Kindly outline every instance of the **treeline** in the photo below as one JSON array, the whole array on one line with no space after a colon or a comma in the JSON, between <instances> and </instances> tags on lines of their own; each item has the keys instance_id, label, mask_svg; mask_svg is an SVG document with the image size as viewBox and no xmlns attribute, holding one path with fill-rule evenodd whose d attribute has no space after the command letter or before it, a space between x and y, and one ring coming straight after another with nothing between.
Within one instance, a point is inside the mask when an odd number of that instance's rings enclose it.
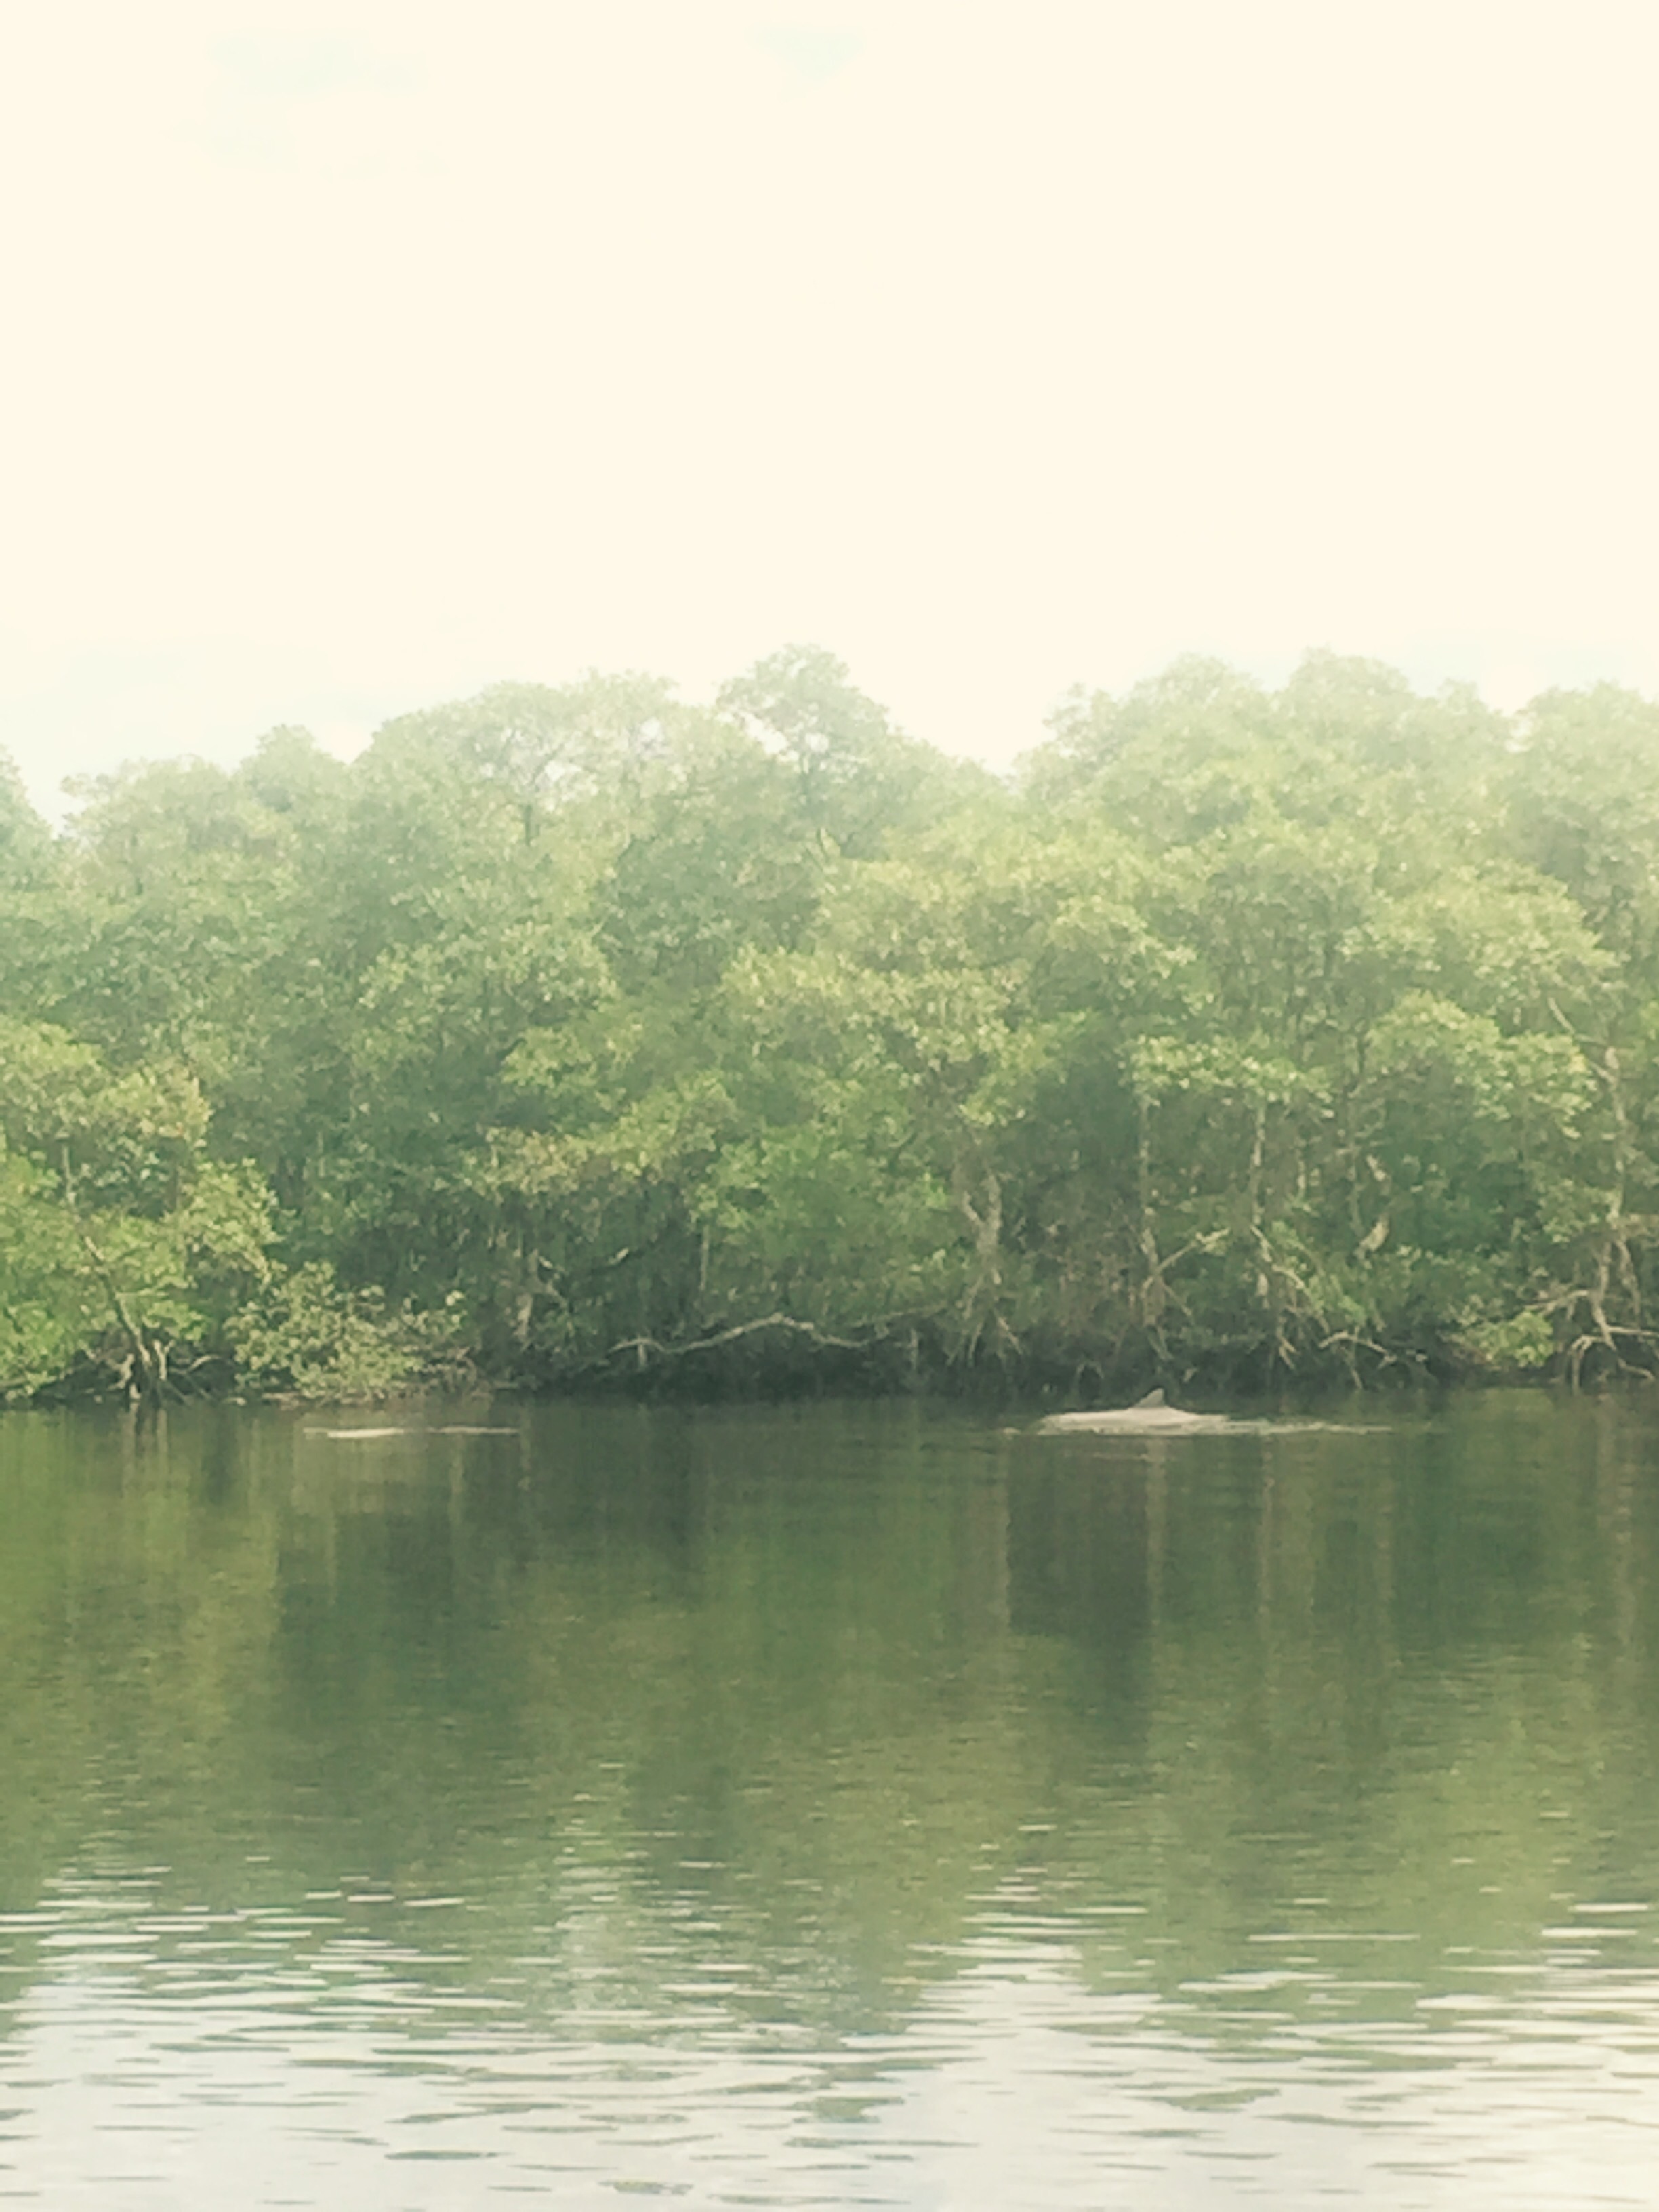
<instances>
[{"instance_id":1,"label":"treeline","mask_svg":"<svg viewBox=\"0 0 1659 2212\"><path fill-rule=\"evenodd\" d=\"M1122 698L1073 694L1017 778L1004 781L903 737L826 653L780 653L696 709L647 678L516 686L389 723L349 767L278 729L234 773L179 760L86 782L70 829L51 836L9 775L0 791L0 1393L266 1391L368 1396L427 1382L721 1389L909 1386L976 1374L1098 1395L1164 1380L1237 1387L1328 1374L1649 1370L1659 1349L1659 708L1615 687L1547 694L1509 719L1455 687L1429 699L1378 665L1315 654L1275 693L1212 661L1186 660Z\"/></svg>"}]
</instances>

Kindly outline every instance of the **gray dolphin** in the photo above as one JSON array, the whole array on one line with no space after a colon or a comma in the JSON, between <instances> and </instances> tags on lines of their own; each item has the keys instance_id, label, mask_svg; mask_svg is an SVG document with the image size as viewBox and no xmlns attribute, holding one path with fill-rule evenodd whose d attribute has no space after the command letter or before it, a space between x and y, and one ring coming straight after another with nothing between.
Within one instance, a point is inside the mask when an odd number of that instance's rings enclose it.
<instances>
[{"instance_id":1,"label":"gray dolphin","mask_svg":"<svg viewBox=\"0 0 1659 2212\"><path fill-rule=\"evenodd\" d=\"M1050 1415L1039 1423L1037 1432L1050 1434L1079 1432L1145 1436L1216 1433L1235 1431L1247 1425L1224 1415L1193 1413L1166 1405L1163 1390L1159 1388L1127 1408L1078 1412Z\"/></svg>"}]
</instances>

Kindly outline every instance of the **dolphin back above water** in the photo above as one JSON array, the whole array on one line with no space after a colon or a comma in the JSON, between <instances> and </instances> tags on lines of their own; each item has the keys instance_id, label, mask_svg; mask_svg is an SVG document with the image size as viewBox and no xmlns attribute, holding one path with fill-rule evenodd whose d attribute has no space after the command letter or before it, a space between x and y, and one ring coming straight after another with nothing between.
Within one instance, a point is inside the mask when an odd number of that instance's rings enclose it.
<instances>
[{"instance_id":1,"label":"dolphin back above water","mask_svg":"<svg viewBox=\"0 0 1659 2212\"><path fill-rule=\"evenodd\" d=\"M1238 1421L1224 1415L1193 1413L1167 1405L1161 1388L1126 1408L1069 1413L1048 1416L1038 1424L1038 1434L1085 1432L1152 1437L1236 1431L1255 1425Z\"/></svg>"},{"instance_id":2,"label":"dolphin back above water","mask_svg":"<svg viewBox=\"0 0 1659 2212\"><path fill-rule=\"evenodd\" d=\"M1036 1435L1080 1434L1143 1437L1213 1435L1259 1436L1337 1431L1349 1436L1380 1432L1374 1425L1304 1419L1241 1419L1225 1415L1194 1413L1168 1406L1160 1388L1128 1407L1070 1413L1048 1416L1036 1425Z\"/></svg>"}]
</instances>

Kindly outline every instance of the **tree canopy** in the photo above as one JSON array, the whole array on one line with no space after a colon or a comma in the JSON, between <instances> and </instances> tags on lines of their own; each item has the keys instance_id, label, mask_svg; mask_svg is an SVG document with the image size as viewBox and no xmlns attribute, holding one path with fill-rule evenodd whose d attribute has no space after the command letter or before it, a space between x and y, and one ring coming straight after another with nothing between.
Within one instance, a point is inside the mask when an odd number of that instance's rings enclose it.
<instances>
[{"instance_id":1,"label":"tree canopy","mask_svg":"<svg viewBox=\"0 0 1659 2212\"><path fill-rule=\"evenodd\" d=\"M1613 686L1549 694L1507 718L1455 686L1430 698L1380 665L1316 653L1276 692L1212 661L1188 659L1122 696L1074 692L1017 775L1000 780L906 737L821 649L791 647L732 680L705 710L644 676L513 685L390 722L349 767L282 728L232 772L189 760L138 765L82 785L70 826L53 837L0 763L0 1394L92 1389L368 1394L467 1376L533 1387L906 1387L981 1376L1088 1392L1197 1379L1232 1387L1332 1374L1648 1370L1659 1216L1659 708Z\"/></svg>"}]
</instances>

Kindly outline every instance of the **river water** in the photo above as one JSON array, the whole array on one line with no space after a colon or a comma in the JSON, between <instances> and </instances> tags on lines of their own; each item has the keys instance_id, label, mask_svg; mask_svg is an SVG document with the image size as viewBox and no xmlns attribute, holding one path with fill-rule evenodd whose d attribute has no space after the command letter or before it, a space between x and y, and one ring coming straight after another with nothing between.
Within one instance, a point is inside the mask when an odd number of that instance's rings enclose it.
<instances>
[{"instance_id":1,"label":"river water","mask_svg":"<svg viewBox=\"0 0 1659 2212\"><path fill-rule=\"evenodd\" d=\"M288 2206L392 2212L501 2204L958 2208L1652 2208L1659 2174L1659 1408L1511 1393L1423 1407L1368 1400L1325 1430L1156 1441L1009 1434L992 1419L907 1406L694 1413L544 1407L362 1417L210 1410L144 1425L70 1413L0 1418L0 2200L111 2212Z\"/></svg>"}]
</instances>

